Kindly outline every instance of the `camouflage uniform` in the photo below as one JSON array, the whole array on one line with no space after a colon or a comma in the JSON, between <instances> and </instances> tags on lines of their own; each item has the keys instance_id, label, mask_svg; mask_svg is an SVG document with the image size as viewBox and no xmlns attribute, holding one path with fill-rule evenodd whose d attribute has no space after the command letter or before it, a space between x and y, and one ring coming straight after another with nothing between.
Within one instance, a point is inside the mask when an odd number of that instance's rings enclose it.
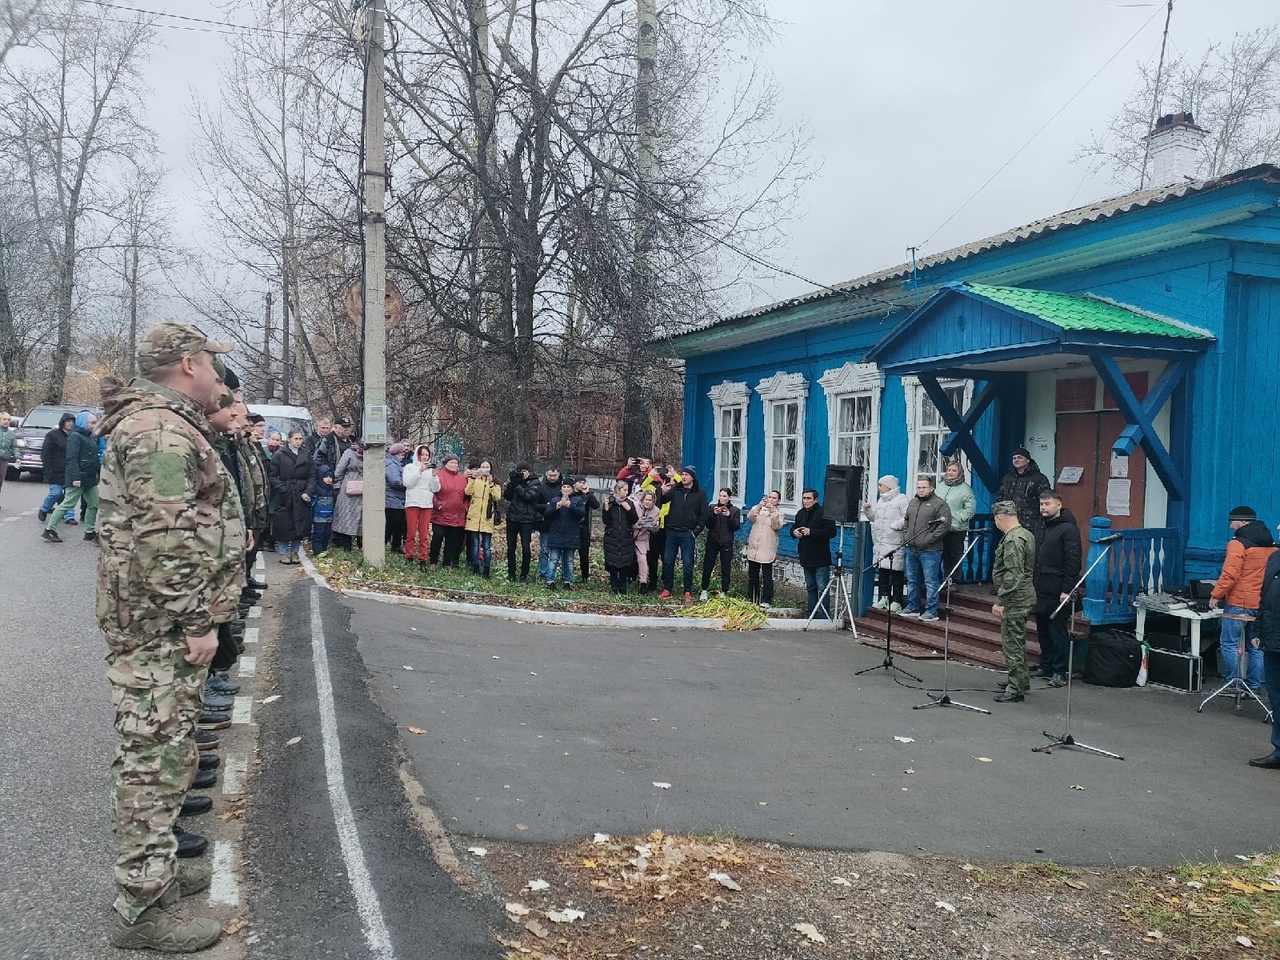
<instances>
[{"instance_id":1,"label":"camouflage uniform","mask_svg":"<svg viewBox=\"0 0 1280 960\"><path fill-rule=\"evenodd\" d=\"M215 439L200 405L187 396L140 377L110 399L98 434L110 436L102 466L97 615L109 647L108 659L118 743L112 766L114 831L119 851L114 873L119 892L114 909L130 924L160 899L174 880L176 844L171 828L198 766L194 736L207 667L188 664L186 637L201 635L236 616L246 534L240 502L211 442ZM164 323L159 343L146 339L138 357L144 372L171 360L173 350L225 352L231 345L208 342L193 328Z\"/></svg>"},{"instance_id":2,"label":"camouflage uniform","mask_svg":"<svg viewBox=\"0 0 1280 960\"><path fill-rule=\"evenodd\" d=\"M1008 691L1014 694L1025 694L1029 685L1029 679L1026 658L1026 622L1035 603L1033 577L1036 549L1034 537L1025 527L1017 526L1004 534L996 550L993 567L993 577L999 604L1004 607L1001 622L1002 651L1009 674Z\"/></svg>"}]
</instances>

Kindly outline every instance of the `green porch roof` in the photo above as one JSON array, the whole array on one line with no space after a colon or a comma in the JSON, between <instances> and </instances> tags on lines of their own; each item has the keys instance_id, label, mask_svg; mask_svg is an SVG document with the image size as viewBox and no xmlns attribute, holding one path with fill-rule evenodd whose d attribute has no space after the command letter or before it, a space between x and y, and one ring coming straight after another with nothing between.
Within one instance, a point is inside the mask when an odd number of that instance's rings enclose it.
<instances>
[{"instance_id":1,"label":"green porch roof","mask_svg":"<svg viewBox=\"0 0 1280 960\"><path fill-rule=\"evenodd\" d=\"M1090 296L1084 297L1054 292L965 282L956 285L978 296L1033 317L1064 330L1164 336L1188 339L1213 340L1211 334L1167 319L1163 319Z\"/></svg>"}]
</instances>

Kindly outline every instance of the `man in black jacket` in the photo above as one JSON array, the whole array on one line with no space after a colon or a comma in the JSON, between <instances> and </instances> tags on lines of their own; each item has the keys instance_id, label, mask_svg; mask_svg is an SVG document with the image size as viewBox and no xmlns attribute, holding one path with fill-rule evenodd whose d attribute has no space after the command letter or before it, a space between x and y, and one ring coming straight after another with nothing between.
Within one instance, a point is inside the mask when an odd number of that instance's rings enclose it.
<instances>
[{"instance_id":1,"label":"man in black jacket","mask_svg":"<svg viewBox=\"0 0 1280 960\"><path fill-rule=\"evenodd\" d=\"M585 476L579 476L573 480L575 494L582 496L582 503L585 513L580 525L579 560L581 581L585 582L588 578L591 541L592 511L601 509L601 502L591 489Z\"/></svg>"},{"instance_id":2,"label":"man in black jacket","mask_svg":"<svg viewBox=\"0 0 1280 960\"><path fill-rule=\"evenodd\" d=\"M513 583L516 579L516 546L518 541L521 549L521 564L520 581L527 581L531 559L531 543L532 533L542 513L541 508L546 504L540 500L540 480L532 476L528 463L519 463L510 473L508 483L503 492L503 498L507 504L507 549L508 577Z\"/></svg>"},{"instance_id":3,"label":"man in black jacket","mask_svg":"<svg viewBox=\"0 0 1280 960\"><path fill-rule=\"evenodd\" d=\"M66 457L68 438L74 426L76 415L68 411L61 415L57 428L51 430L45 435L41 451L42 468L44 481L49 485L49 492L38 510L38 520L42 523L46 521L50 513L63 497L65 486Z\"/></svg>"},{"instance_id":4,"label":"man in black jacket","mask_svg":"<svg viewBox=\"0 0 1280 960\"><path fill-rule=\"evenodd\" d=\"M1016 505L1020 524L1038 540L1042 529L1042 520L1039 510L1039 495L1051 487L1051 483L1032 458L1027 448L1019 447L1012 453L1010 470L1002 479L995 501L1012 501Z\"/></svg>"},{"instance_id":5,"label":"man in black jacket","mask_svg":"<svg viewBox=\"0 0 1280 960\"><path fill-rule=\"evenodd\" d=\"M698 484L696 470L689 465L680 470L680 482L678 486L669 481L661 486L658 492L658 505L670 504L666 517L665 528L666 535L662 574L664 588L657 599L667 599L671 597L674 584L674 567L677 551L680 555L685 600L691 602L694 571L694 553L695 541L706 525L711 510L706 495Z\"/></svg>"},{"instance_id":6,"label":"man in black jacket","mask_svg":"<svg viewBox=\"0 0 1280 960\"><path fill-rule=\"evenodd\" d=\"M804 574L807 592L807 603L806 616L812 616L819 606L819 599L825 591L829 582L831 561L830 542L837 534L837 527L834 520L826 518L816 490L807 488L802 491L802 506L793 519L791 535L798 540L797 555ZM824 602L819 615L830 619L830 607Z\"/></svg>"},{"instance_id":7,"label":"man in black jacket","mask_svg":"<svg viewBox=\"0 0 1280 960\"><path fill-rule=\"evenodd\" d=\"M69 523L82 500L87 505L84 540L95 543L97 539L95 527L98 510L98 490L100 471L97 440L92 434L98 418L88 411L83 411L73 418L74 430L64 438L64 496L62 501L48 516L42 538L49 542L61 542L56 528L66 517Z\"/></svg>"},{"instance_id":8,"label":"man in black jacket","mask_svg":"<svg viewBox=\"0 0 1280 960\"><path fill-rule=\"evenodd\" d=\"M537 515L534 528L539 534L539 574L541 582L545 583L553 580L550 564L551 549L544 543L545 535L548 529L548 522L545 516L545 508L547 504L561 499L561 470L557 467L549 467L536 487L538 496L536 501Z\"/></svg>"},{"instance_id":9,"label":"man in black jacket","mask_svg":"<svg viewBox=\"0 0 1280 960\"><path fill-rule=\"evenodd\" d=\"M1256 634L1251 642L1263 652L1265 683L1272 712L1271 741L1273 750L1270 754L1249 760L1249 764L1256 767L1280 770L1280 551L1275 551L1268 559L1262 581L1260 605L1257 609Z\"/></svg>"},{"instance_id":10,"label":"man in black jacket","mask_svg":"<svg viewBox=\"0 0 1280 960\"><path fill-rule=\"evenodd\" d=\"M1043 522L1043 530L1038 540L1034 577L1036 603L1034 608L1041 655L1039 668L1030 676L1049 680L1050 687L1066 686L1070 638L1069 631L1070 605L1065 603L1056 617L1049 616L1067 598L1081 571L1082 555L1081 535L1074 516L1063 505L1060 493L1050 488L1039 495L1039 509Z\"/></svg>"}]
</instances>

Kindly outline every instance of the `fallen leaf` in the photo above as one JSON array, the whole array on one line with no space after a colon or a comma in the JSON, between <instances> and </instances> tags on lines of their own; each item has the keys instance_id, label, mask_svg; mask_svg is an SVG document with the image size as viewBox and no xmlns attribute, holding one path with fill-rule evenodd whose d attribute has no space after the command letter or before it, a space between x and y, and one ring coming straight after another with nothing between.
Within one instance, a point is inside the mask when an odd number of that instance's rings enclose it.
<instances>
[{"instance_id":1,"label":"fallen leaf","mask_svg":"<svg viewBox=\"0 0 1280 960\"><path fill-rule=\"evenodd\" d=\"M528 882L526 888L532 891L539 891L549 889L550 885L548 882L543 879L535 879Z\"/></svg>"},{"instance_id":2,"label":"fallen leaf","mask_svg":"<svg viewBox=\"0 0 1280 960\"><path fill-rule=\"evenodd\" d=\"M1159 940L1163 939L1164 935L1161 931L1148 931L1144 936L1148 939Z\"/></svg>"},{"instance_id":3,"label":"fallen leaf","mask_svg":"<svg viewBox=\"0 0 1280 960\"><path fill-rule=\"evenodd\" d=\"M229 923L224 929L224 933L228 935L232 935L247 927L248 922L242 918L237 918Z\"/></svg>"},{"instance_id":4,"label":"fallen leaf","mask_svg":"<svg viewBox=\"0 0 1280 960\"><path fill-rule=\"evenodd\" d=\"M585 913L580 910L567 908L562 911L548 911L546 914L547 918L556 923L571 923L578 919L585 918Z\"/></svg>"},{"instance_id":5,"label":"fallen leaf","mask_svg":"<svg viewBox=\"0 0 1280 960\"><path fill-rule=\"evenodd\" d=\"M410 732L417 735L422 735L428 732L425 729L413 726L408 726L407 729Z\"/></svg>"},{"instance_id":6,"label":"fallen leaf","mask_svg":"<svg viewBox=\"0 0 1280 960\"><path fill-rule=\"evenodd\" d=\"M852 883L847 879L843 877L834 877L831 882L834 884L846 887L851 887Z\"/></svg>"},{"instance_id":7,"label":"fallen leaf","mask_svg":"<svg viewBox=\"0 0 1280 960\"><path fill-rule=\"evenodd\" d=\"M722 886L729 889L737 891L741 891L743 888L726 873L713 871L708 874L708 879L714 880Z\"/></svg>"},{"instance_id":8,"label":"fallen leaf","mask_svg":"<svg viewBox=\"0 0 1280 960\"><path fill-rule=\"evenodd\" d=\"M826 943L826 937L819 933L814 925L810 923L798 923L793 925L793 929L807 937L810 942L819 943Z\"/></svg>"},{"instance_id":9,"label":"fallen leaf","mask_svg":"<svg viewBox=\"0 0 1280 960\"><path fill-rule=\"evenodd\" d=\"M935 900L935 906L937 907L951 913L956 913L956 908L951 904L942 900Z\"/></svg>"},{"instance_id":10,"label":"fallen leaf","mask_svg":"<svg viewBox=\"0 0 1280 960\"><path fill-rule=\"evenodd\" d=\"M279 700L283 697L279 694L269 696L259 701L262 704L269 704Z\"/></svg>"},{"instance_id":11,"label":"fallen leaf","mask_svg":"<svg viewBox=\"0 0 1280 960\"><path fill-rule=\"evenodd\" d=\"M910 737L900 736L895 736L893 740L903 743L910 743L915 742L914 738Z\"/></svg>"},{"instance_id":12,"label":"fallen leaf","mask_svg":"<svg viewBox=\"0 0 1280 960\"><path fill-rule=\"evenodd\" d=\"M487 848L480 846L468 847L466 851L478 857L484 857L487 853Z\"/></svg>"},{"instance_id":13,"label":"fallen leaf","mask_svg":"<svg viewBox=\"0 0 1280 960\"><path fill-rule=\"evenodd\" d=\"M545 939L550 935L549 931L536 920L529 920L525 925L525 929L535 936L541 939Z\"/></svg>"},{"instance_id":14,"label":"fallen leaf","mask_svg":"<svg viewBox=\"0 0 1280 960\"><path fill-rule=\"evenodd\" d=\"M597 863L593 860L589 859L583 859L582 864L585 869L594 869L597 867Z\"/></svg>"},{"instance_id":15,"label":"fallen leaf","mask_svg":"<svg viewBox=\"0 0 1280 960\"><path fill-rule=\"evenodd\" d=\"M988 757L974 757L973 759L977 760L980 762L988 763L992 762L992 759Z\"/></svg>"},{"instance_id":16,"label":"fallen leaf","mask_svg":"<svg viewBox=\"0 0 1280 960\"><path fill-rule=\"evenodd\" d=\"M661 789L668 790L671 788L671 783L667 782L653 782L653 786Z\"/></svg>"},{"instance_id":17,"label":"fallen leaf","mask_svg":"<svg viewBox=\"0 0 1280 960\"><path fill-rule=\"evenodd\" d=\"M297 743L301 742L301 736L296 736L286 741L285 745L288 746L296 745Z\"/></svg>"},{"instance_id":18,"label":"fallen leaf","mask_svg":"<svg viewBox=\"0 0 1280 960\"><path fill-rule=\"evenodd\" d=\"M514 917L522 917L529 914L529 909L516 901L505 904L506 911Z\"/></svg>"},{"instance_id":19,"label":"fallen leaf","mask_svg":"<svg viewBox=\"0 0 1280 960\"><path fill-rule=\"evenodd\" d=\"M1074 889L1081 890L1088 889L1088 885L1083 882L1071 879L1066 879L1065 884Z\"/></svg>"}]
</instances>

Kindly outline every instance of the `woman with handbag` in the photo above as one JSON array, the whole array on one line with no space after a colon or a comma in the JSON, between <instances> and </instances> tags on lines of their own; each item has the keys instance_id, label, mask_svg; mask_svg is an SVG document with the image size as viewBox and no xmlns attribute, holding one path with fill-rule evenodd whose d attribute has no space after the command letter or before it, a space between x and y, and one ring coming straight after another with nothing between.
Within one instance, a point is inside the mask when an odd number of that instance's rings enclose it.
<instances>
[{"instance_id":1,"label":"woman with handbag","mask_svg":"<svg viewBox=\"0 0 1280 960\"><path fill-rule=\"evenodd\" d=\"M336 546L345 550L361 547L363 500L363 443L355 442L342 454L334 473L334 480L337 491L335 499L333 527L333 538Z\"/></svg>"},{"instance_id":2,"label":"woman with handbag","mask_svg":"<svg viewBox=\"0 0 1280 960\"><path fill-rule=\"evenodd\" d=\"M302 538L309 534L312 521L311 501L314 490L314 479L310 461L303 450L303 435L301 430L294 430L289 433L287 444L279 449L270 461L268 473L272 492L269 507L272 531L281 564L298 564Z\"/></svg>"},{"instance_id":3,"label":"woman with handbag","mask_svg":"<svg viewBox=\"0 0 1280 960\"><path fill-rule=\"evenodd\" d=\"M467 534L469 562L472 573L482 573L487 579L490 575L492 558L492 539L496 523L502 522L496 505L502 501L501 485L492 477L491 461L485 458L468 471L470 475L465 487L465 495L468 499L465 527Z\"/></svg>"},{"instance_id":4,"label":"woman with handbag","mask_svg":"<svg viewBox=\"0 0 1280 960\"><path fill-rule=\"evenodd\" d=\"M637 507L637 516L633 527L635 556L638 573L638 592L643 594L651 591L649 559L653 556L653 569L657 567L657 550L651 552L651 538L660 530L661 516L660 508L656 504L656 495L653 489L641 489L636 497Z\"/></svg>"}]
</instances>

